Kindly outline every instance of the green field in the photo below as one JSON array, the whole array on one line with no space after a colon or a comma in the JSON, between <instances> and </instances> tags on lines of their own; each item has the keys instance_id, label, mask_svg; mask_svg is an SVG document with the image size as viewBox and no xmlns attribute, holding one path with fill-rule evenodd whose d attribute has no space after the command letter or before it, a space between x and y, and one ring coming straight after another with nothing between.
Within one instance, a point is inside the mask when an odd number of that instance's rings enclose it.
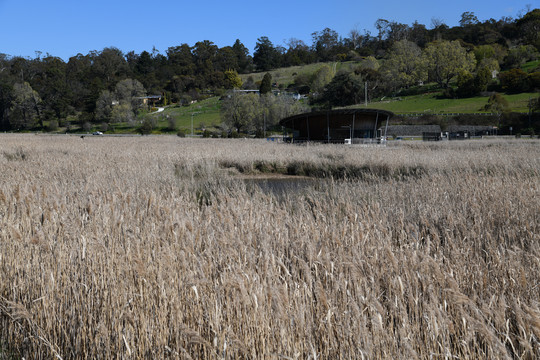
<instances>
[{"instance_id":1,"label":"green field","mask_svg":"<svg viewBox=\"0 0 540 360\"><path fill-rule=\"evenodd\" d=\"M188 135L191 131L191 122L193 117L193 124L194 132L197 133L202 127L209 128L216 127L221 123L220 114L220 102L219 97L214 97L186 106L172 106L165 108L164 112L150 114L158 119L158 128L167 128L167 116L177 119L176 120L177 129L184 130Z\"/></svg>"},{"instance_id":2,"label":"green field","mask_svg":"<svg viewBox=\"0 0 540 360\"><path fill-rule=\"evenodd\" d=\"M461 99L440 99L437 97L438 93L429 93L425 94L403 97L396 99L385 99L381 101L368 103L368 107L382 109L391 111L397 114L413 114L417 113L422 114L459 113L473 113L484 112L483 108L487 103L489 97L483 96ZM539 95L535 93L521 93L523 94L502 95L509 103L511 111L516 112L528 112L528 104L530 99L536 98Z\"/></svg>"},{"instance_id":3,"label":"green field","mask_svg":"<svg viewBox=\"0 0 540 360\"><path fill-rule=\"evenodd\" d=\"M534 61L530 61L524 64L521 68L523 70L527 72L531 72L538 71L538 68L540 68L540 60L536 60Z\"/></svg>"}]
</instances>

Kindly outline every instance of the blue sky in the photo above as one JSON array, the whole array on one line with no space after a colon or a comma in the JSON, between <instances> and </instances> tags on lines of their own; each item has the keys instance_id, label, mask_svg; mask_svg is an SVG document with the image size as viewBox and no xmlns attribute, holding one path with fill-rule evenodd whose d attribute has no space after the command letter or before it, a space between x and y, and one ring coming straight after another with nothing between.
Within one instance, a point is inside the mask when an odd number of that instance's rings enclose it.
<instances>
[{"instance_id":1,"label":"blue sky","mask_svg":"<svg viewBox=\"0 0 540 360\"><path fill-rule=\"evenodd\" d=\"M311 45L311 33L329 27L344 37L353 29L368 30L375 34L374 24L378 17L411 25L416 20L430 28L432 17L442 20L449 26L457 25L463 12L472 11L481 21L491 18L498 19L508 16L515 18L529 8L540 8L540 0L425 1L405 0L368 1L364 0L330 0L219 1L212 0L200 1L173 0L160 2L133 0L62 1L58 0L0 0L0 52L8 55L34 58L37 51L66 59L79 53L86 54L91 51L113 46L125 52L134 51L138 53L155 48L164 54L167 48L185 43L193 46L197 41L210 40L220 47L232 45L238 38L252 53L258 37L266 36L276 45L283 45L289 38L297 38Z\"/></svg>"}]
</instances>

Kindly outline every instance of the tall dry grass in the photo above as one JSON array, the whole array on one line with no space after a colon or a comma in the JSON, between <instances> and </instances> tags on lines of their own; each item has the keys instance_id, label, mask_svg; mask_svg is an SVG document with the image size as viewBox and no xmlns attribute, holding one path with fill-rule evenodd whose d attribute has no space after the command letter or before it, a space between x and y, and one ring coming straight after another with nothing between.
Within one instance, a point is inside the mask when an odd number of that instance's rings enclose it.
<instances>
[{"instance_id":1,"label":"tall dry grass","mask_svg":"<svg viewBox=\"0 0 540 360\"><path fill-rule=\"evenodd\" d=\"M536 141L482 141L434 144L406 144L384 148L317 146L301 147L247 140L230 141L181 139L176 137L90 138L0 135L0 357L51 358L273 358L277 359L356 358L509 358L532 359L540 357L540 143ZM289 194L279 196L248 185L238 176L262 171L316 176L324 179Z\"/></svg>"}]
</instances>

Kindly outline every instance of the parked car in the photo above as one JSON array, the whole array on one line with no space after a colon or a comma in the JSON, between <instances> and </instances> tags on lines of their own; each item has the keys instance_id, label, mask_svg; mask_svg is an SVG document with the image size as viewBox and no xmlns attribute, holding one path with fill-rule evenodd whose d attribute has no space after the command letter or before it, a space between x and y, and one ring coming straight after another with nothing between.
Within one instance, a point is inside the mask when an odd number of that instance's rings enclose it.
<instances>
[{"instance_id":1,"label":"parked car","mask_svg":"<svg viewBox=\"0 0 540 360\"><path fill-rule=\"evenodd\" d=\"M103 133L99 131L96 131L91 134L93 135L103 135Z\"/></svg>"}]
</instances>

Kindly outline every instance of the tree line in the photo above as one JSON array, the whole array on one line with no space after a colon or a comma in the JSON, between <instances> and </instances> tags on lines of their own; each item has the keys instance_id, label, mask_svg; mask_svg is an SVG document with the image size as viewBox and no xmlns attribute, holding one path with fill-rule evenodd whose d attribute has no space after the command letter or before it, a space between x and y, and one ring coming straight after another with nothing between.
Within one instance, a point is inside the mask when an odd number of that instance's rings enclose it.
<instances>
[{"instance_id":1,"label":"tree line","mask_svg":"<svg viewBox=\"0 0 540 360\"><path fill-rule=\"evenodd\" d=\"M32 59L0 54L0 129L9 130L42 128L47 124L61 124L75 118L80 124L97 123L108 123L135 118L141 104L132 100L148 94L161 94L165 103L187 103L208 94L239 87L258 88L259 84L250 83L242 84L237 75L257 71L265 72L276 68L330 61L357 61L360 65L351 71L335 74L329 67L321 66L314 74L297 74L291 90L311 94L314 103L323 106L336 106L359 102L367 96L382 96L396 93L424 81L433 81L446 90L449 96L469 96L486 89L494 72L508 70L499 78L502 90L517 92L539 88L540 77L538 72L525 73L519 67L526 61L537 59L540 48L540 9L534 9L515 19L506 17L481 21L471 12L463 13L458 26L451 27L434 18L430 28L416 22L410 25L379 18L375 23L376 33L352 31L344 38L329 27L313 33L311 45L292 37L284 46L274 45L268 37L262 36L257 41L252 55L239 39L231 46L219 47L209 40L197 42L193 47L186 44L170 47L163 54L156 50L125 53L114 47L73 56L67 62L50 54L38 54ZM450 81L457 82L457 89L450 87Z\"/></svg>"}]
</instances>

